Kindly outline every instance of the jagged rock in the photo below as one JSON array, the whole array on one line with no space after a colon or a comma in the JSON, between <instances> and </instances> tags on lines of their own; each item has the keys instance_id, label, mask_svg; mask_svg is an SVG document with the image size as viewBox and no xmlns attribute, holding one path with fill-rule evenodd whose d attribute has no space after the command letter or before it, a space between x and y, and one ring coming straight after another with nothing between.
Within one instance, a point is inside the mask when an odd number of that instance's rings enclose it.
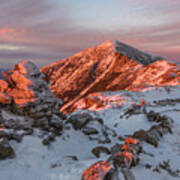
<instances>
[{"instance_id":1,"label":"jagged rock","mask_svg":"<svg viewBox=\"0 0 180 180\"><path fill-rule=\"evenodd\" d=\"M11 158L15 156L14 150L13 150L8 141L6 138L0 138L0 160L6 159L7 158Z\"/></svg>"},{"instance_id":2,"label":"jagged rock","mask_svg":"<svg viewBox=\"0 0 180 180\"><path fill-rule=\"evenodd\" d=\"M133 135L133 137L139 139L148 143L155 146L156 147L158 146L158 142L163 135L168 133L172 133L172 126L173 120L166 116L161 116L160 113L157 113L153 111L149 111L151 112L146 113L148 112L145 113L147 117L147 118L150 122L152 121L157 123L157 125L153 125L148 131L142 130L136 131Z\"/></svg>"},{"instance_id":3,"label":"jagged rock","mask_svg":"<svg viewBox=\"0 0 180 180\"><path fill-rule=\"evenodd\" d=\"M172 128L172 124L167 122L163 122L165 123L162 123L158 126L161 126L163 129L163 134L171 133L172 134L173 133Z\"/></svg>"},{"instance_id":4,"label":"jagged rock","mask_svg":"<svg viewBox=\"0 0 180 180\"><path fill-rule=\"evenodd\" d=\"M10 131L6 134L6 138L9 140L14 140L19 143L20 142L21 142L24 135L23 131L22 133L18 133L15 131Z\"/></svg>"},{"instance_id":5,"label":"jagged rock","mask_svg":"<svg viewBox=\"0 0 180 180\"><path fill-rule=\"evenodd\" d=\"M129 137L125 139L125 144L123 145L119 144L115 144L111 149L111 153L113 156L120 152L126 151L131 152L134 154L138 154L142 152L142 147L140 143L137 139L133 139Z\"/></svg>"},{"instance_id":6,"label":"jagged rock","mask_svg":"<svg viewBox=\"0 0 180 180\"><path fill-rule=\"evenodd\" d=\"M72 124L73 128L76 130L78 130L84 127L89 123L87 122L93 121L93 117L87 113L81 113L77 114L70 116L70 119L69 117L68 122Z\"/></svg>"},{"instance_id":7,"label":"jagged rock","mask_svg":"<svg viewBox=\"0 0 180 180\"><path fill-rule=\"evenodd\" d=\"M55 128L57 130L61 131L63 129L63 125L61 120L58 116L54 115L53 114L51 121L50 122L50 126Z\"/></svg>"},{"instance_id":8,"label":"jagged rock","mask_svg":"<svg viewBox=\"0 0 180 180\"><path fill-rule=\"evenodd\" d=\"M70 156L65 156L68 158L73 160L74 161L78 161L78 160L77 156L73 155L68 155Z\"/></svg>"},{"instance_id":9,"label":"jagged rock","mask_svg":"<svg viewBox=\"0 0 180 180\"><path fill-rule=\"evenodd\" d=\"M27 130L32 129L33 121L33 119L26 116L19 115L15 114L9 110L10 111L6 110L1 110L1 121L4 127L4 128L18 130Z\"/></svg>"},{"instance_id":10,"label":"jagged rock","mask_svg":"<svg viewBox=\"0 0 180 180\"><path fill-rule=\"evenodd\" d=\"M134 104L132 107L128 108L124 114L126 117L127 118L131 116L132 115L141 114L142 112L141 106L139 105ZM122 118L121 116L120 118Z\"/></svg>"},{"instance_id":11,"label":"jagged rock","mask_svg":"<svg viewBox=\"0 0 180 180\"><path fill-rule=\"evenodd\" d=\"M103 180L121 180L119 176L119 174L117 170L113 168L113 169L110 170L107 174Z\"/></svg>"},{"instance_id":12,"label":"jagged rock","mask_svg":"<svg viewBox=\"0 0 180 180\"><path fill-rule=\"evenodd\" d=\"M51 133L50 133L45 137L44 138L42 141L42 144L46 146L48 145L55 140L55 134Z\"/></svg>"},{"instance_id":13,"label":"jagged rock","mask_svg":"<svg viewBox=\"0 0 180 180\"><path fill-rule=\"evenodd\" d=\"M113 166L109 163L105 161L98 161L98 162L94 164L85 170L83 171L82 180L88 180L92 179L97 180L103 180L107 179L105 178L108 174L113 168Z\"/></svg>"},{"instance_id":14,"label":"jagged rock","mask_svg":"<svg viewBox=\"0 0 180 180\"><path fill-rule=\"evenodd\" d=\"M142 149L141 145L139 140L135 139L128 137L130 138L126 138L125 143L122 145L117 144L111 148L111 156L106 160L108 161L99 161L89 167L83 172L82 176L82 180L88 180L92 179L101 180L120 180L119 175L120 169L124 177L125 180L135 180L135 176L133 174L129 169L130 167L135 166L136 166L139 161L138 153L140 153ZM102 149L103 152L109 150L103 147L98 147L93 149L94 153L98 158ZM126 146L126 148L123 147Z\"/></svg>"},{"instance_id":15,"label":"jagged rock","mask_svg":"<svg viewBox=\"0 0 180 180\"><path fill-rule=\"evenodd\" d=\"M139 150L142 148L141 146L137 144L138 145L131 145L127 144L121 145L116 144L111 150L111 152L112 156L110 156L108 161L112 161L114 167L119 168L119 167L124 168L129 168L138 164L139 160L138 154L142 151Z\"/></svg>"},{"instance_id":16,"label":"jagged rock","mask_svg":"<svg viewBox=\"0 0 180 180\"><path fill-rule=\"evenodd\" d=\"M36 116L36 118L33 122L33 126L36 127L40 127L41 129L49 131L50 127L49 125L48 118L46 117L40 116L42 117L37 118Z\"/></svg>"},{"instance_id":17,"label":"jagged rock","mask_svg":"<svg viewBox=\"0 0 180 180\"><path fill-rule=\"evenodd\" d=\"M13 103L6 108L7 113L14 114L18 115L21 120L23 116L24 117L28 117L29 120L28 123L35 127L40 127L43 129L49 130L50 126L51 118L54 122L54 117L57 113L57 115L61 115L60 111L60 107L62 103L61 100L57 99L48 88L48 84L42 79L43 75L35 65L31 62L25 60L18 63L20 64L15 65L14 69L9 71L5 76L8 81L0 81L0 86L4 87L3 90L7 95L0 93L0 103L6 103L10 104L12 97ZM20 121L17 118L13 120L6 117L2 114L2 119L4 119L5 126L9 126L13 128L19 128L26 124L25 119ZM56 124L56 129L62 130L62 126ZM61 120L60 118L56 117L60 122Z\"/></svg>"},{"instance_id":18,"label":"jagged rock","mask_svg":"<svg viewBox=\"0 0 180 180\"><path fill-rule=\"evenodd\" d=\"M34 128L38 128L42 130L51 133L43 138L43 144L47 145L55 139L55 135L61 135L63 128L62 118L66 118L61 112L60 114L60 109L62 102L61 100L55 97L49 88L47 83L42 79L43 75L36 66L32 63L28 61L24 60L19 63L20 64L15 65L14 69L4 74L6 81L0 80L0 107L2 107L0 110L0 119L3 126L3 130L0 134L0 137L6 138L9 140L15 140L20 143L24 135L28 135L33 133Z\"/></svg>"},{"instance_id":19,"label":"jagged rock","mask_svg":"<svg viewBox=\"0 0 180 180\"><path fill-rule=\"evenodd\" d=\"M116 154L113 158L113 163L115 167L130 168L132 166L136 166L139 161L139 159L137 155L127 151L122 151L124 152L120 152Z\"/></svg>"},{"instance_id":20,"label":"jagged rock","mask_svg":"<svg viewBox=\"0 0 180 180\"><path fill-rule=\"evenodd\" d=\"M116 169L119 168L130 168L137 165L139 161L139 156L138 156L142 151L142 147L139 141L139 140L128 137L127 139L126 137L125 143L123 145L119 144L115 144L111 149L111 155L108 159L107 161L112 163Z\"/></svg>"},{"instance_id":21,"label":"jagged rock","mask_svg":"<svg viewBox=\"0 0 180 180\"><path fill-rule=\"evenodd\" d=\"M98 158L99 158L101 153L110 154L110 153L109 149L103 146L99 146L97 147L96 147L92 149L92 153Z\"/></svg>"},{"instance_id":22,"label":"jagged rock","mask_svg":"<svg viewBox=\"0 0 180 180\"><path fill-rule=\"evenodd\" d=\"M171 105L175 105L175 104L180 102L180 98L175 98L177 99L168 99L156 101L154 101L153 100L154 104L164 106Z\"/></svg>"},{"instance_id":23,"label":"jagged rock","mask_svg":"<svg viewBox=\"0 0 180 180\"><path fill-rule=\"evenodd\" d=\"M8 83L4 80L1 80L0 78L0 92L5 92L6 91L8 87Z\"/></svg>"},{"instance_id":24,"label":"jagged rock","mask_svg":"<svg viewBox=\"0 0 180 180\"><path fill-rule=\"evenodd\" d=\"M122 146L124 146L120 144L116 144L112 147L111 148L111 154L113 154L113 155L121 151L122 151Z\"/></svg>"},{"instance_id":25,"label":"jagged rock","mask_svg":"<svg viewBox=\"0 0 180 180\"><path fill-rule=\"evenodd\" d=\"M7 75L6 73L6 78L9 85L9 89L5 92L14 99L14 104L18 106L20 110L21 109L24 109L29 110L29 115L34 114L32 115L38 114L37 112L47 111L49 109L57 110L60 106L62 102L54 97L54 96L51 92L48 87L48 84L42 79L43 75L36 66L32 63L28 61L25 60L19 63L20 64L15 65L14 70L9 71ZM35 110L33 114L30 109L33 108L33 104L36 108L36 112ZM23 111L19 111L20 113Z\"/></svg>"},{"instance_id":26,"label":"jagged rock","mask_svg":"<svg viewBox=\"0 0 180 180\"><path fill-rule=\"evenodd\" d=\"M136 131L133 135L133 137L139 139L148 143L156 147L158 146L158 139L154 138L155 137L150 136L150 134L144 130L138 130L140 131Z\"/></svg>"},{"instance_id":27,"label":"jagged rock","mask_svg":"<svg viewBox=\"0 0 180 180\"><path fill-rule=\"evenodd\" d=\"M87 135L99 134L98 133L98 132L95 128L91 127L84 127L82 130L83 133Z\"/></svg>"},{"instance_id":28,"label":"jagged rock","mask_svg":"<svg viewBox=\"0 0 180 180\"><path fill-rule=\"evenodd\" d=\"M165 161L161 162L155 167L156 168L152 170L155 171L160 172L160 169L162 169L166 171L167 171L167 173L173 177L180 177L180 170L179 169L175 170L172 170L171 166L170 165L170 160Z\"/></svg>"},{"instance_id":29,"label":"jagged rock","mask_svg":"<svg viewBox=\"0 0 180 180\"><path fill-rule=\"evenodd\" d=\"M71 114L66 123L71 123L74 129L76 130L80 130L86 135L87 135L90 140L93 140L98 141L98 142L103 144L110 143L111 141L109 137L110 134L116 135L115 132L106 126L104 124L102 119L100 118L94 117L88 113L86 112L80 112L82 113Z\"/></svg>"},{"instance_id":30,"label":"jagged rock","mask_svg":"<svg viewBox=\"0 0 180 180\"><path fill-rule=\"evenodd\" d=\"M12 100L11 97L10 98L7 94L0 92L0 104L11 104L12 101L10 100Z\"/></svg>"}]
</instances>

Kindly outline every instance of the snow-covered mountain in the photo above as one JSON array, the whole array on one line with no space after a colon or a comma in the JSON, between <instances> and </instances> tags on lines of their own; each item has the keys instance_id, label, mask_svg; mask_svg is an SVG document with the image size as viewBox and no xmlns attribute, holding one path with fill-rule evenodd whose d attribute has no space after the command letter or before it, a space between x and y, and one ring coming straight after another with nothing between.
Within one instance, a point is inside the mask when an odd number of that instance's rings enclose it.
<instances>
[{"instance_id":1,"label":"snow-covered mountain","mask_svg":"<svg viewBox=\"0 0 180 180\"><path fill-rule=\"evenodd\" d=\"M64 112L71 110L72 105L76 102L81 98L91 93L105 91L129 90L133 91L145 89L152 86L166 85L170 85L172 86L180 84L180 66L168 62L161 57L146 53L138 50L125 44L115 41L107 41L97 46L92 48L86 49L78 53L73 56L59 61L42 68L41 71L46 74L46 78L50 83L50 88L55 95L63 100L64 103L61 110Z\"/></svg>"},{"instance_id":2,"label":"snow-covered mountain","mask_svg":"<svg viewBox=\"0 0 180 180\"><path fill-rule=\"evenodd\" d=\"M35 64L25 60L14 66L14 69L5 74L5 80L0 80L0 179L7 180L13 179L18 180L86 180L166 180L180 180L180 135L179 131L180 125L180 69L178 65L170 63L163 58L142 52L134 48L119 42L107 41L96 47L85 50L73 56L54 63L39 70ZM66 116L61 111L66 112Z\"/></svg>"}]
</instances>

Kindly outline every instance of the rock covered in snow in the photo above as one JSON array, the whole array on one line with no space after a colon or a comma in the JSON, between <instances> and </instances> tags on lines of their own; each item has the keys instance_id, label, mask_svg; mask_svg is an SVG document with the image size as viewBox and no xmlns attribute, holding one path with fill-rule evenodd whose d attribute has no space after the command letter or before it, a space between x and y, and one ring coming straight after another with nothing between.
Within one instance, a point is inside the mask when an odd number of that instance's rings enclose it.
<instances>
[{"instance_id":1,"label":"rock covered in snow","mask_svg":"<svg viewBox=\"0 0 180 180\"><path fill-rule=\"evenodd\" d=\"M105 161L99 161L97 162L90 167L86 169L83 173L82 178L82 180L107 180L106 176L107 176L110 171L112 170L113 166L109 163Z\"/></svg>"},{"instance_id":2,"label":"rock covered in snow","mask_svg":"<svg viewBox=\"0 0 180 180\"><path fill-rule=\"evenodd\" d=\"M125 141L124 145L122 145L116 144L116 145L112 147L111 151L110 153L108 149L108 153L112 155L105 161L99 161L95 163L89 167L84 170L82 174L82 180L90 180L94 179L99 180L120 180L119 174L119 170L121 170L122 174L124 175L124 179L131 180L135 180L135 178L133 174L129 169L130 167L135 166L138 164L139 159L138 157L139 151L135 151L138 149L142 149L142 148L139 141L135 139L129 138L128 137ZM107 152L107 149L101 147L99 148L94 149L95 152L95 149L98 156L99 154L99 150L105 152L103 151ZM125 149L123 148L126 147Z\"/></svg>"},{"instance_id":3,"label":"rock covered in snow","mask_svg":"<svg viewBox=\"0 0 180 180\"><path fill-rule=\"evenodd\" d=\"M7 159L5 158L10 158L14 157L15 154L14 151L10 145L7 139L3 138L0 138L0 160Z\"/></svg>"},{"instance_id":4,"label":"rock covered in snow","mask_svg":"<svg viewBox=\"0 0 180 180\"><path fill-rule=\"evenodd\" d=\"M102 119L97 117L93 117L90 113L86 112L76 112L78 113L71 114L69 118L67 119L66 123L71 123L73 128L76 130L80 130L81 132L87 136L88 136L89 140L96 141L99 143L104 144L112 142L109 136L116 136L116 135L115 131L114 131L105 125L104 124Z\"/></svg>"},{"instance_id":5,"label":"rock covered in snow","mask_svg":"<svg viewBox=\"0 0 180 180\"><path fill-rule=\"evenodd\" d=\"M6 93L8 99L8 97L12 98L13 104L12 108L7 108L10 109L14 112L20 115L25 115L38 120L35 124L36 125L41 124L41 123L40 119L44 118L51 119L52 115L55 114L60 114L59 109L62 103L59 99L55 98L51 91L49 90L48 85L43 79L42 80L43 75L35 65L31 62L25 60L14 66L14 70L9 71L5 76L6 76L7 82L2 80L0 81L1 93ZM6 98L5 94L4 95Z\"/></svg>"},{"instance_id":6,"label":"rock covered in snow","mask_svg":"<svg viewBox=\"0 0 180 180\"><path fill-rule=\"evenodd\" d=\"M62 103L61 100L56 98L50 90L47 83L43 79L43 74L39 70L36 65L31 62L25 60L14 66L14 70L10 70L7 74L3 73L7 81L0 80L0 122L3 126L0 136L0 138L5 136L9 140L14 139L20 141L20 137L21 137L27 134L32 134L34 126L46 131L50 131L55 134L59 135L63 128L62 118L64 118L60 112L60 108ZM19 136L17 133L20 130L24 132ZM4 135L1 133L6 132Z\"/></svg>"}]
</instances>

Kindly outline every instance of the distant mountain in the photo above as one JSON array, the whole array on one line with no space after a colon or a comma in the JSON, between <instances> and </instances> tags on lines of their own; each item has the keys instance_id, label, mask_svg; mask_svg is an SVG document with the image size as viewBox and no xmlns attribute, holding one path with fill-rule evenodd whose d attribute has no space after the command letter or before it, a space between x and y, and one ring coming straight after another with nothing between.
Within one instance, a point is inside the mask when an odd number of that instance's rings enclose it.
<instances>
[{"instance_id":1,"label":"distant mountain","mask_svg":"<svg viewBox=\"0 0 180 180\"><path fill-rule=\"evenodd\" d=\"M50 87L53 93L64 101L64 104L61 110L65 112L66 110L70 109L73 104L83 97L91 93L103 91L109 91L126 90L135 91L144 89L151 86L168 85L180 85L180 69L178 65L169 62L165 60L161 57L144 52L125 44L117 41L107 41L97 46L92 48L86 49L78 53L73 56L56 62L50 65L44 67L40 70L46 75L46 80L50 82Z\"/></svg>"}]
</instances>

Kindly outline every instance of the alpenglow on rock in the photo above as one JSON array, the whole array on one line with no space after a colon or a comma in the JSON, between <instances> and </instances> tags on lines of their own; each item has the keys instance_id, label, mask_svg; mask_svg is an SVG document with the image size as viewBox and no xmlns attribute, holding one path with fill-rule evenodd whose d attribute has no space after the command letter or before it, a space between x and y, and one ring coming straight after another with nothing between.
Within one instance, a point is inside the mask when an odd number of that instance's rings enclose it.
<instances>
[{"instance_id":1,"label":"alpenglow on rock","mask_svg":"<svg viewBox=\"0 0 180 180\"><path fill-rule=\"evenodd\" d=\"M15 114L19 116L25 117L31 121L33 126L40 127L46 129L50 128L51 119L55 119L60 122L61 118L60 119L61 114L59 110L62 103L61 99L56 98L50 90L47 83L42 79L43 75L36 66L31 61L23 60L19 64L15 65L14 69L9 71L7 74L3 73L7 81L0 80L0 104L1 108L0 113L2 117L4 126L8 126L8 116L5 114L11 113ZM21 122L15 121L17 126Z\"/></svg>"},{"instance_id":2,"label":"alpenglow on rock","mask_svg":"<svg viewBox=\"0 0 180 180\"><path fill-rule=\"evenodd\" d=\"M63 100L63 105L61 109L64 113L65 112L71 111L71 107L78 101L89 94L97 92L125 90L135 91L144 89L153 86L161 86L168 85L172 86L180 84L180 70L179 66L168 62L161 57L157 56L144 52L125 44L121 43L117 41L107 41L97 46L92 48L86 49L76 54L71 57L63 59L52 64L44 67L40 70L46 75L45 79L50 82L50 88L55 95Z\"/></svg>"}]
</instances>

